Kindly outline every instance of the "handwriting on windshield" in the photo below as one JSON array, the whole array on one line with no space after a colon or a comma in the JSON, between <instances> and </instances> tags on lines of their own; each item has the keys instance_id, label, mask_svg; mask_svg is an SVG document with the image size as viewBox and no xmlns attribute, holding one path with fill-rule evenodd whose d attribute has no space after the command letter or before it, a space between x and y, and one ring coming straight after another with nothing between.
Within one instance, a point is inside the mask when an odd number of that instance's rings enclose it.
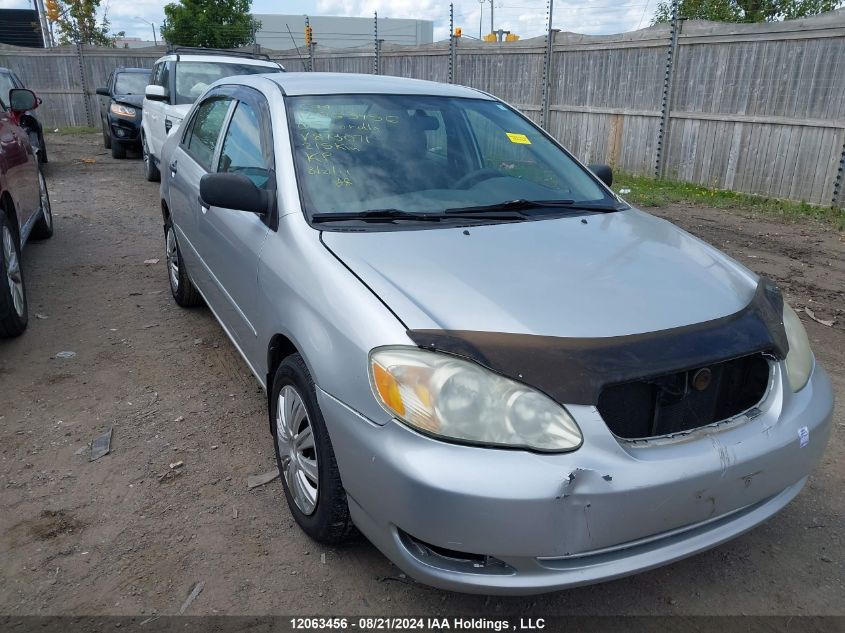
<instances>
[{"instance_id":1,"label":"handwriting on windshield","mask_svg":"<svg viewBox=\"0 0 845 633\"><path fill-rule=\"evenodd\" d=\"M311 104L305 108L296 125L295 137L297 146L306 162L308 175L321 178L331 178L335 187L348 187L353 185L352 175L346 165L355 155L369 146L383 145L387 142L389 128L400 125L401 118L396 115L338 111L331 105Z\"/></svg>"}]
</instances>

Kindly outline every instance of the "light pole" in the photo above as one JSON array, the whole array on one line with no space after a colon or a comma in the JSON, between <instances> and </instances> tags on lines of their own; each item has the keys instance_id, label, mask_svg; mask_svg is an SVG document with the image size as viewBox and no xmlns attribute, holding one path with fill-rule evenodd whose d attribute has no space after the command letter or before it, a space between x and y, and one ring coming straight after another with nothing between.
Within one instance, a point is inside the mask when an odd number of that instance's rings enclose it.
<instances>
[{"instance_id":1,"label":"light pole","mask_svg":"<svg viewBox=\"0 0 845 633\"><path fill-rule=\"evenodd\" d=\"M154 40L154 45L156 46L158 45L157 40L156 32L156 28L155 24L139 16L136 16L136 20L137 19L144 22L148 24L152 27L153 36Z\"/></svg>"},{"instance_id":2,"label":"light pole","mask_svg":"<svg viewBox=\"0 0 845 633\"><path fill-rule=\"evenodd\" d=\"M483 20L483 6L487 0L479 0L480 7L479 26L479 40L483 39L482 38Z\"/></svg>"}]
</instances>

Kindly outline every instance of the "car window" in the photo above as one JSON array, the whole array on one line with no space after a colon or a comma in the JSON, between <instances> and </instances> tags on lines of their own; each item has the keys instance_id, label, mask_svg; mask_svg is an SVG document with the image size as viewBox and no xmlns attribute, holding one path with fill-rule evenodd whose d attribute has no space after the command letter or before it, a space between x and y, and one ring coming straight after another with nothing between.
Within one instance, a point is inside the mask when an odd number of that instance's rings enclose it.
<instances>
[{"instance_id":1,"label":"car window","mask_svg":"<svg viewBox=\"0 0 845 633\"><path fill-rule=\"evenodd\" d=\"M274 69L270 67L235 63L195 61L179 61L176 65L175 75L176 83L175 104L186 104L193 103L205 90L211 84L219 79L236 75L247 75L274 72Z\"/></svg>"},{"instance_id":2,"label":"car window","mask_svg":"<svg viewBox=\"0 0 845 633\"><path fill-rule=\"evenodd\" d=\"M2 103L5 110L9 100L9 91L16 87L10 74L6 73L0 73L0 100Z\"/></svg>"},{"instance_id":3,"label":"car window","mask_svg":"<svg viewBox=\"0 0 845 633\"><path fill-rule=\"evenodd\" d=\"M182 145L186 152L192 156L195 160L207 170L210 170L215 147L229 108L231 100L227 98L210 98L202 103L197 110L188 133L184 137Z\"/></svg>"},{"instance_id":4,"label":"car window","mask_svg":"<svg viewBox=\"0 0 845 633\"><path fill-rule=\"evenodd\" d=\"M354 94L350 95L294 96L285 97L294 150L294 165L306 213L358 212L379 209L396 209L418 213L436 213L449 209L500 204L518 199L543 201L560 200L613 206L617 201L585 170L530 122L500 102L484 99L407 95Z\"/></svg>"},{"instance_id":5,"label":"car window","mask_svg":"<svg viewBox=\"0 0 845 633\"><path fill-rule=\"evenodd\" d=\"M169 64L166 62L161 63L156 81L154 83L161 86L165 88L168 93L170 89L169 78Z\"/></svg>"},{"instance_id":6,"label":"car window","mask_svg":"<svg viewBox=\"0 0 845 633\"><path fill-rule=\"evenodd\" d=\"M116 75L114 87L114 94L121 95L144 95L146 87L149 81L149 75L138 72L121 72Z\"/></svg>"},{"instance_id":7,"label":"car window","mask_svg":"<svg viewBox=\"0 0 845 633\"><path fill-rule=\"evenodd\" d=\"M255 109L245 102L238 102L224 139L218 164L218 172L241 173L247 176L260 188L265 188L267 184L270 166L262 149L262 139L260 121Z\"/></svg>"}]
</instances>

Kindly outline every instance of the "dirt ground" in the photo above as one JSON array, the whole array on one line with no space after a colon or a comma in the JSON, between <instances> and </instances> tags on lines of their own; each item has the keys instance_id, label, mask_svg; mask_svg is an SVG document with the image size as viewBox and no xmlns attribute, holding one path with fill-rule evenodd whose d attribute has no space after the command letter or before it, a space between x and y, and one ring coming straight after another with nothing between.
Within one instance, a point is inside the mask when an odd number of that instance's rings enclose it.
<instances>
[{"instance_id":1,"label":"dirt ground","mask_svg":"<svg viewBox=\"0 0 845 633\"><path fill-rule=\"evenodd\" d=\"M167 287L157 185L144 181L139 159L116 161L101 147L99 135L50 135L47 174L56 223L54 239L28 245L24 254L31 323L24 337L0 343L0 614L175 614L197 581L206 583L188 614L472 614L476 615L639 614L845 614L845 467L841 458L845 440L845 238L826 225L785 224L770 217L700 208L669 208L656 211L778 282L794 307L809 307L820 320L836 319L830 328L801 313L819 360L830 372L838 398L833 434L824 459L803 493L773 520L719 548L663 568L618 581L538 597L514 599L460 595L420 586L404 576L364 539L333 549L314 544L296 527L286 507L280 481L249 491L246 477L275 468L262 390L207 309L183 310L173 303ZM113 426L112 453L89 463L86 443ZM72 358L56 358L61 351L77 352Z\"/></svg>"}]
</instances>

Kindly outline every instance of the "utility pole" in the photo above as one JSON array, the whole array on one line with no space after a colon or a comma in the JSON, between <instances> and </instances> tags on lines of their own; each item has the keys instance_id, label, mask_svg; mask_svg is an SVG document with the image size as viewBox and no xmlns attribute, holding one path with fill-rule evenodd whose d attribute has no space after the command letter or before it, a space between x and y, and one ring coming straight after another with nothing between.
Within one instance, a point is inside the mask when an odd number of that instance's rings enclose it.
<instances>
[{"instance_id":1,"label":"utility pole","mask_svg":"<svg viewBox=\"0 0 845 633\"><path fill-rule=\"evenodd\" d=\"M490 10L490 31L492 34L495 30L494 27L494 0L490 0L491 9Z\"/></svg>"},{"instance_id":2,"label":"utility pole","mask_svg":"<svg viewBox=\"0 0 845 633\"><path fill-rule=\"evenodd\" d=\"M483 39L482 38L483 20L483 7L486 1L487 0L479 0L480 7L479 24L479 40Z\"/></svg>"},{"instance_id":3,"label":"utility pole","mask_svg":"<svg viewBox=\"0 0 845 633\"><path fill-rule=\"evenodd\" d=\"M40 26L45 47L51 47L52 43L52 39L47 20L46 11L43 0L36 0L36 7L39 17Z\"/></svg>"}]
</instances>

